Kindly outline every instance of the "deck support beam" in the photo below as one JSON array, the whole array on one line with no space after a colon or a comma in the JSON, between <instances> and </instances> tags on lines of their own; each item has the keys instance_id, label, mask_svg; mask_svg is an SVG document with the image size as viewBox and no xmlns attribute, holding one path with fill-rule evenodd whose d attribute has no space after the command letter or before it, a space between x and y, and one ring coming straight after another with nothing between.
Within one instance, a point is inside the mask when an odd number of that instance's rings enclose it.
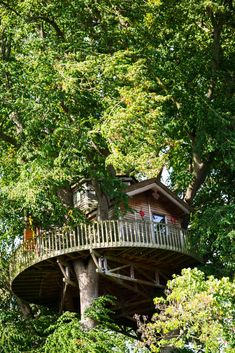
<instances>
[{"instance_id":1,"label":"deck support beam","mask_svg":"<svg viewBox=\"0 0 235 353\"><path fill-rule=\"evenodd\" d=\"M68 291L68 287L69 285L77 288L79 286L73 281L71 281L70 277L70 273L71 269L69 265L61 262L60 259L57 259L57 263L61 271L64 276L62 280L63 282L63 289L60 303L59 312L62 313L63 309L71 310L75 309L73 307L72 299L69 294Z\"/></svg>"},{"instance_id":2,"label":"deck support beam","mask_svg":"<svg viewBox=\"0 0 235 353\"><path fill-rule=\"evenodd\" d=\"M90 318L85 315L85 311L90 307L92 303L98 296L98 274L96 271L96 266L91 256L86 260L79 259L73 261L74 269L78 283L80 295L80 306L81 322L86 329L90 329L94 328L96 324L94 320Z\"/></svg>"}]
</instances>

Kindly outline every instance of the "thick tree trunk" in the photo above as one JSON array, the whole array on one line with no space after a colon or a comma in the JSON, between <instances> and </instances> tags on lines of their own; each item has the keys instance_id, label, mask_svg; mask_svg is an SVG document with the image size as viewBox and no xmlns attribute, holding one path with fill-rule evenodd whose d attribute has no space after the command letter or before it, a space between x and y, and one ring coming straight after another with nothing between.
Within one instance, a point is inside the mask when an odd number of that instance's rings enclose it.
<instances>
[{"instance_id":1,"label":"thick tree trunk","mask_svg":"<svg viewBox=\"0 0 235 353\"><path fill-rule=\"evenodd\" d=\"M28 319L33 317L31 308L29 304L20 299L21 298L15 297L17 298L17 302L19 306L19 307L24 319Z\"/></svg>"},{"instance_id":2,"label":"thick tree trunk","mask_svg":"<svg viewBox=\"0 0 235 353\"><path fill-rule=\"evenodd\" d=\"M105 220L109 219L109 201L108 197L101 189L99 182L98 182L95 180L94 179L92 183L95 190L98 203L97 210L97 215L96 217L98 221Z\"/></svg>"},{"instance_id":3,"label":"thick tree trunk","mask_svg":"<svg viewBox=\"0 0 235 353\"><path fill-rule=\"evenodd\" d=\"M91 257L90 259L89 257L88 262L81 259L74 261L73 264L79 287L80 295L80 304L81 322L86 329L92 329L96 324L94 320L88 317L86 317L85 313L86 309L90 307L92 303L98 296L98 274L96 271L96 267Z\"/></svg>"},{"instance_id":4,"label":"thick tree trunk","mask_svg":"<svg viewBox=\"0 0 235 353\"><path fill-rule=\"evenodd\" d=\"M203 162L199 156L195 153L193 153L193 160L192 167L193 179L191 183L189 185L187 189L185 194L184 201L191 205L193 200L199 189L204 182L207 176L210 164L213 157L211 153L208 161L207 162Z\"/></svg>"},{"instance_id":5,"label":"thick tree trunk","mask_svg":"<svg viewBox=\"0 0 235 353\"><path fill-rule=\"evenodd\" d=\"M72 208L73 206L73 194L72 190L70 186L61 188L57 191L57 195L60 199L63 205L64 206L68 208Z\"/></svg>"},{"instance_id":6,"label":"thick tree trunk","mask_svg":"<svg viewBox=\"0 0 235 353\"><path fill-rule=\"evenodd\" d=\"M207 10L210 17L213 30L212 31L212 39L213 37L212 46L211 69L211 81L208 89L207 96L209 104L213 99L214 92L216 88L216 84L218 83L218 74L221 69L223 69L223 49L221 45L221 35L223 28L225 19L224 18L224 13L220 12L213 12L212 7L208 6ZM192 171L194 176L192 182L188 187L184 199L188 204L192 204L193 199L201 186L204 182L207 176L209 167L211 162L213 158L213 153L208 153L207 160L202 161L202 160L196 151L196 138L194 135L192 138L193 156ZM231 11L231 3L232 2L228 1L227 6Z\"/></svg>"}]
</instances>

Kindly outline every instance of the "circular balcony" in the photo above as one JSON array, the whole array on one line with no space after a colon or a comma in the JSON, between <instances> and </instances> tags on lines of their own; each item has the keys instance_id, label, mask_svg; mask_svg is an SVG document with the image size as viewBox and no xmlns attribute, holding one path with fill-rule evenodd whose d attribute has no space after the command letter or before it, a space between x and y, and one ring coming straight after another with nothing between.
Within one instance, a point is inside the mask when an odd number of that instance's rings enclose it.
<instances>
[{"instance_id":1,"label":"circular balcony","mask_svg":"<svg viewBox=\"0 0 235 353\"><path fill-rule=\"evenodd\" d=\"M162 288L171 275L178 272L184 267L193 266L199 262L198 255L190 250L186 232L173 225L142 221L131 221L111 220L78 225L74 230L59 229L51 230L40 235L29 241L22 243L11 257L11 275L12 289L15 294L28 302L51 305L60 300L61 293L65 279L58 263L65 264L71 263L76 259L81 258L85 259L92 254L97 265L97 270L101 276L99 287L101 294L109 293L118 297L120 293L120 287L125 288L121 294L130 298L133 290L141 303L141 296L144 292L144 287L153 288L152 292L148 289L146 296L151 292L151 301L156 288ZM109 261L108 266L102 267L105 262ZM79 297L77 289L73 295ZM134 304L132 310L136 310ZM72 279L67 281L72 283Z\"/></svg>"}]
</instances>

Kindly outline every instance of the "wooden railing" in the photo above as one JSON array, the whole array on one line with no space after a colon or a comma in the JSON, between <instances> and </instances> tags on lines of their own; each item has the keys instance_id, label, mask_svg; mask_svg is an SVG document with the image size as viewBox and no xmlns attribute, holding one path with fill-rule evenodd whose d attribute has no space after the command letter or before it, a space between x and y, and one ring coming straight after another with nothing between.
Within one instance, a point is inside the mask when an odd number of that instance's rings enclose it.
<instances>
[{"instance_id":1,"label":"wooden railing","mask_svg":"<svg viewBox=\"0 0 235 353\"><path fill-rule=\"evenodd\" d=\"M72 252L90 249L124 247L140 247L157 248L171 250L191 255L188 248L186 238L186 232L176 226L158 223L143 221L127 221L113 220L109 221L94 222L89 224L80 224L73 230L67 230L60 228L46 232L29 241L22 243L12 256L11 263L11 276L12 280L21 272L30 266L46 259Z\"/></svg>"}]
</instances>

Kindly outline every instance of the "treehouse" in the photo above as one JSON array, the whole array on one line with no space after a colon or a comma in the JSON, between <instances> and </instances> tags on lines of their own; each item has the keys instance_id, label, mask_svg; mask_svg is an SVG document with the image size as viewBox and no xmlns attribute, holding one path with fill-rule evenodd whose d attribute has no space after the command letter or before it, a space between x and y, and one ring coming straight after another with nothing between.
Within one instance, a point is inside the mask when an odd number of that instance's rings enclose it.
<instances>
[{"instance_id":1,"label":"treehouse","mask_svg":"<svg viewBox=\"0 0 235 353\"><path fill-rule=\"evenodd\" d=\"M117 297L117 304L115 308L115 319L120 323L128 326L132 326L134 314L151 314L153 307L153 298L163 293L167 280L171 278L173 273L179 273L182 268L196 265L199 261L197 255L189 246L187 234L182 225L189 212L189 206L179 198L164 185L155 178L139 182L131 178L125 177L121 178L125 185L129 208L118 219L114 219L114 209L111 201L109 207L108 220L97 221L97 200L94 188L88 182L81 191L74 189L74 205L82 210L90 221L86 223L77 225L76 229L57 229L48 231L22 243L13 255L11 268L12 290L20 298L30 303L36 303L63 310L79 311L85 323L84 312L96 296L108 294Z\"/></svg>"}]
</instances>

